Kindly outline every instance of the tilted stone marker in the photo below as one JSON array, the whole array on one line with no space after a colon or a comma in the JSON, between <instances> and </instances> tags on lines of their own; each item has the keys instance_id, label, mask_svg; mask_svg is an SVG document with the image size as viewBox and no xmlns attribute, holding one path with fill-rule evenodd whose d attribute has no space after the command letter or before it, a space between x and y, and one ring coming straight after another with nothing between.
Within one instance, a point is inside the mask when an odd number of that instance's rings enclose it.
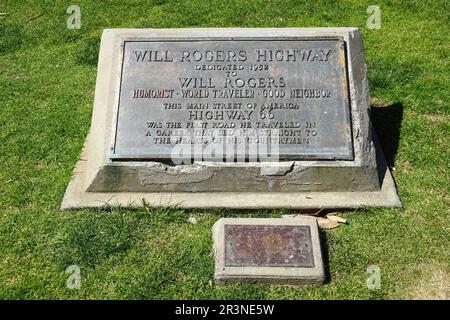
<instances>
[{"instance_id":1,"label":"tilted stone marker","mask_svg":"<svg viewBox=\"0 0 450 320\"><path fill-rule=\"evenodd\" d=\"M305 218L222 218L216 222L213 228L213 233L215 257L215 278L219 281L261 281L298 284L303 283L311 283L320 284L325 280L324 269L319 238L318 228L316 220Z\"/></svg>"},{"instance_id":2,"label":"tilted stone marker","mask_svg":"<svg viewBox=\"0 0 450 320\"><path fill-rule=\"evenodd\" d=\"M343 28L295 29L125 29L105 30L101 41L92 125L81 157L64 197L62 208L141 205L143 201L155 206L255 208L263 207L318 208L347 208L365 206L401 207L394 183L379 146L375 143L369 117L370 105L362 39L357 28Z\"/></svg>"}]
</instances>

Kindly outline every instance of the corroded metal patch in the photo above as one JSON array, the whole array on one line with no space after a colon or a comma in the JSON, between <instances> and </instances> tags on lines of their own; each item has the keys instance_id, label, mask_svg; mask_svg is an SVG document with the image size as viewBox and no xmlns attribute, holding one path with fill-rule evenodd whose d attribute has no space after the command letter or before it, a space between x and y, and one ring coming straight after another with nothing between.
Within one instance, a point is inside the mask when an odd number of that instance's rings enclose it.
<instances>
[{"instance_id":1,"label":"corroded metal patch","mask_svg":"<svg viewBox=\"0 0 450 320\"><path fill-rule=\"evenodd\" d=\"M268 225L225 225L225 266L232 267L257 266L268 267L274 266L283 267L314 267L314 262L310 226Z\"/></svg>"}]
</instances>

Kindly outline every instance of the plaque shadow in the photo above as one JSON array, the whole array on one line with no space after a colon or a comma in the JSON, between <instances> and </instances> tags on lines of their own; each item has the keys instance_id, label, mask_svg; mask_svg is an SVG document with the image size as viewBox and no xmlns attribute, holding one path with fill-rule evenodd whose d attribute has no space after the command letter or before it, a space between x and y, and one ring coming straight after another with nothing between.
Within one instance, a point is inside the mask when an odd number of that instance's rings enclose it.
<instances>
[{"instance_id":1,"label":"plaque shadow","mask_svg":"<svg viewBox=\"0 0 450 320\"><path fill-rule=\"evenodd\" d=\"M329 263L329 262L328 239L326 233L323 229L319 228L318 227L320 243L320 248L322 253L322 257L324 274L324 280L323 284L327 284L331 281L331 277Z\"/></svg>"},{"instance_id":2,"label":"plaque shadow","mask_svg":"<svg viewBox=\"0 0 450 320\"><path fill-rule=\"evenodd\" d=\"M388 166L393 168L395 161L399 145L400 133L403 117L403 112L404 106L400 103L395 103L387 106L373 105L371 107L371 120L385 157Z\"/></svg>"}]
</instances>

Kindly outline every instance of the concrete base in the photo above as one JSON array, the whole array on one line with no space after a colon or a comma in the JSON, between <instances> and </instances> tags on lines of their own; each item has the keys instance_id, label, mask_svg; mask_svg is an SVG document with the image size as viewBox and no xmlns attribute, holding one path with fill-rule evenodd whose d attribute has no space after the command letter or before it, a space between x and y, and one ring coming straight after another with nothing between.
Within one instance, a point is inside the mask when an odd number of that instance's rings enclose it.
<instances>
[{"instance_id":1,"label":"concrete base","mask_svg":"<svg viewBox=\"0 0 450 320\"><path fill-rule=\"evenodd\" d=\"M147 193L131 192L87 192L85 180L86 176L87 150L84 146L81 158L77 164L72 178L65 193L61 209L72 209L94 207L108 207L112 206L131 207L142 206L144 202L154 207L163 206L174 206L182 208L226 208L247 209L270 208L315 209L326 208L341 209L363 207L392 207L401 208L402 205L397 194L395 184L389 169L385 170L380 191L345 192L151 192Z\"/></svg>"},{"instance_id":2,"label":"concrete base","mask_svg":"<svg viewBox=\"0 0 450 320\"><path fill-rule=\"evenodd\" d=\"M315 220L301 218L295 219L273 218L222 218L216 222L212 229L214 242L215 264L215 279L220 282L236 281L240 282L253 281L287 284L320 284L324 282L325 278L318 227ZM232 235L229 228L242 229ZM305 230L296 233L288 230L295 228ZM297 260L300 255L303 262L292 263L292 260ZM255 264L258 259L260 263Z\"/></svg>"}]
</instances>

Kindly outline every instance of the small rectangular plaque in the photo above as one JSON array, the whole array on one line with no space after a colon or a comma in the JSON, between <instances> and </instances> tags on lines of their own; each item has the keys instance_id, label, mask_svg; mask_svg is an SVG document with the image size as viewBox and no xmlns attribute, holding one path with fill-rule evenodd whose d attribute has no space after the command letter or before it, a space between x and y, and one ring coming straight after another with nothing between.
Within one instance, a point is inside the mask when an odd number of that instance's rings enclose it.
<instances>
[{"instance_id":1,"label":"small rectangular plaque","mask_svg":"<svg viewBox=\"0 0 450 320\"><path fill-rule=\"evenodd\" d=\"M263 147L273 151L276 146L279 159L353 159L353 151L345 55L345 44L341 38L256 38L224 38L122 40L122 68L111 158L120 160L159 159L174 159L180 155L173 151L175 146L211 146L221 149L229 157L230 147L238 158L259 156ZM204 155L204 149L192 147L192 157L198 159Z\"/></svg>"},{"instance_id":2,"label":"small rectangular plaque","mask_svg":"<svg viewBox=\"0 0 450 320\"><path fill-rule=\"evenodd\" d=\"M252 281L257 280L281 283L322 283L325 278L318 228L316 219L302 217L294 218L221 218L214 225L212 229L215 257L215 279L222 281Z\"/></svg>"},{"instance_id":3,"label":"small rectangular plaque","mask_svg":"<svg viewBox=\"0 0 450 320\"><path fill-rule=\"evenodd\" d=\"M297 267L314 267L314 262L310 226L268 225L225 225L225 266L259 266L263 267L272 266Z\"/></svg>"}]
</instances>

